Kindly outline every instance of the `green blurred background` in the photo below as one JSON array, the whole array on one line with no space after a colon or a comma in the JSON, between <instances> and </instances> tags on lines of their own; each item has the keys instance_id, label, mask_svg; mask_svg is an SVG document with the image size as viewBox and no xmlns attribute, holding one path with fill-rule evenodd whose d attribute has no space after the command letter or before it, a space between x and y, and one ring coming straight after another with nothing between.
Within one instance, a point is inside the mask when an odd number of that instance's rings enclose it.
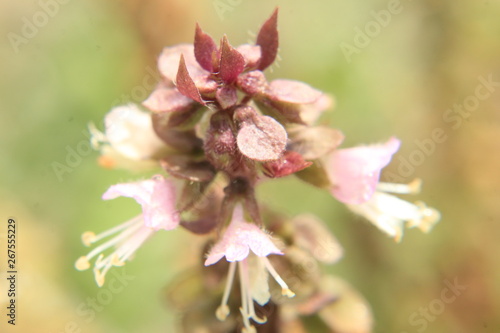
<instances>
[{"instance_id":1,"label":"green blurred background","mask_svg":"<svg viewBox=\"0 0 500 333\"><path fill-rule=\"evenodd\" d=\"M418 177L424 180L423 193L407 200L422 200L441 211L442 220L429 235L410 229L398 245L367 222L350 214L329 195L290 178L268 183L260 190L260 197L290 216L311 211L327 222L346 250L342 262L326 269L350 281L370 301L375 319L375 333L420 332L409 321L413 313L439 299L447 279L467 286L466 290L428 323L425 332L500 332L500 249L500 92L495 85L489 95L467 116L461 116L459 127L443 120L446 110L474 95L481 77L500 81L500 2L495 0L433 1L429 0L401 1L398 13L390 16L390 21L373 32L369 44L347 59L340 45L356 46L356 28L363 30L375 20L372 11L386 10L392 1L285 1L243 0L191 1L169 0L70 1L48 9L54 14L44 22L41 5L57 1L0 1L0 60L1 206L0 244L4 244L7 218L12 215L18 220L19 271L18 326L8 328L3 310L0 325L0 332L172 332L176 314L165 306L160 291L184 264L185 256L195 252L193 236L180 229L153 237L124 268L133 279L91 318L78 314L79 306L100 293L89 271L76 272L73 261L85 252L79 236L85 230L102 231L139 213L139 207L126 199L104 202L99 198L110 184L139 178L143 175L102 169L96 163L98 152L79 153L64 174L53 171L57 162L66 165L69 151L85 148L87 123L94 122L100 126L105 113L120 101L140 102L144 97L143 80L156 71L155 64L162 47L192 40L196 21L216 39L226 33L234 46L251 40L275 6L280 5L280 58L269 77L301 80L336 96L336 109L321 120L342 130L346 136L344 147L385 140L393 134L404 142L388 170L402 182ZM415 141L427 140L435 128L442 128L448 138L403 176L398 168L419 148ZM21 37L27 20L33 22L34 16L40 27L22 42L12 43L12 32ZM0 304L6 304L5 284L1 284ZM0 266L3 270L5 246L1 245Z\"/></svg>"}]
</instances>

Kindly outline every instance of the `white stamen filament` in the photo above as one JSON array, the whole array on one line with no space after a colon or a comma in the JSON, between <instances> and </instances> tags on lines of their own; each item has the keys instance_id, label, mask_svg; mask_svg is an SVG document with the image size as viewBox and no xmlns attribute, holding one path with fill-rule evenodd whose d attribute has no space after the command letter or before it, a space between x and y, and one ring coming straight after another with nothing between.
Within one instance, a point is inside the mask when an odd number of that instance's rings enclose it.
<instances>
[{"instance_id":1,"label":"white stamen filament","mask_svg":"<svg viewBox=\"0 0 500 333\"><path fill-rule=\"evenodd\" d=\"M110 229L96 236L90 232L86 232L82 237L84 243L89 245L114 234L119 233L115 237L96 247L85 256L80 257L75 264L77 270L85 270L90 268L90 260L96 256L98 256L95 262L93 270L96 282L100 286L104 285L105 276L111 267L116 266L122 266L154 232L154 230L144 226L142 216L138 216L120 225ZM105 257L102 252L115 245L116 250Z\"/></svg>"},{"instance_id":2,"label":"white stamen filament","mask_svg":"<svg viewBox=\"0 0 500 333\"><path fill-rule=\"evenodd\" d=\"M104 260L102 253L96 261L94 272L96 281L100 287L103 285L105 276L111 267L116 266L123 266L125 263L137 250L154 232L152 229L145 227L141 223L138 228L134 226L126 231L132 230L133 234L127 241L120 244L116 251L104 258ZM102 267L102 271L98 271L101 269Z\"/></svg>"},{"instance_id":3,"label":"white stamen filament","mask_svg":"<svg viewBox=\"0 0 500 333\"><path fill-rule=\"evenodd\" d=\"M242 303L246 300L247 306L247 316L252 319L258 323L262 324L267 322L267 317L262 318L258 317L255 312L255 308L250 285L249 278L248 261L245 259L239 263L240 271L240 282L242 293ZM243 298L243 291L245 291L245 298Z\"/></svg>"},{"instance_id":4,"label":"white stamen filament","mask_svg":"<svg viewBox=\"0 0 500 333\"><path fill-rule=\"evenodd\" d=\"M249 268L247 258L239 262L230 262L226 284L220 306L217 309L215 314L218 319L222 321L226 319L230 312L228 305L228 301L234 278L237 265L240 283L241 301L241 306L239 309L242 316L244 327L242 330L243 333L257 333L256 329L249 320L251 319L260 324L267 323L267 317L262 318L258 317L255 311L254 303L250 281ZM266 257L258 257L258 260L263 260L265 269L268 271L282 288L282 294L290 298L295 296L295 295L284 281L279 275Z\"/></svg>"},{"instance_id":5,"label":"white stamen filament","mask_svg":"<svg viewBox=\"0 0 500 333\"><path fill-rule=\"evenodd\" d=\"M282 290L282 295L291 298L295 296L295 293L293 293L285 282L280 276L274 268L269 261L270 260L266 257L262 257L261 259L262 259L266 267L269 272L280 286L281 286Z\"/></svg>"},{"instance_id":6,"label":"white stamen filament","mask_svg":"<svg viewBox=\"0 0 500 333\"><path fill-rule=\"evenodd\" d=\"M92 232L85 232L82 236L82 241L86 246L90 246L91 244L118 232L138 222L141 218L141 216L137 216L126 222L105 231L97 235L96 235Z\"/></svg>"},{"instance_id":7,"label":"white stamen filament","mask_svg":"<svg viewBox=\"0 0 500 333\"><path fill-rule=\"evenodd\" d=\"M124 231L117 236L102 244L94 249L85 256L88 260L92 259L93 257L109 248L110 247L120 242L128 237L136 231L141 227L142 223L142 222L136 224L129 228Z\"/></svg>"},{"instance_id":8,"label":"white stamen filament","mask_svg":"<svg viewBox=\"0 0 500 333\"><path fill-rule=\"evenodd\" d=\"M377 184L377 189L378 191L394 193L399 194L416 194L421 191L422 179L417 178L407 184L389 183L381 182Z\"/></svg>"},{"instance_id":9,"label":"white stamen filament","mask_svg":"<svg viewBox=\"0 0 500 333\"><path fill-rule=\"evenodd\" d=\"M418 207L421 214L421 218L408 221L407 225L409 228L418 227L421 231L425 232L429 232L437 221L439 221L441 217L440 213L436 209L428 207L422 202L417 202L414 204Z\"/></svg>"},{"instance_id":10,"label":"white stamen filament","mask_svg":"<svg viewBox=\"0 0 500 333\"><path fill-rule=\"evenodd\" d=\"M97 128L94 123L89 123L88 126L89 131L91 135L91 139L90 140L92 147L96 150L100 149L101 144L106 143L108 142L107 138L105 134L99 130Z\"/></svg>"},{"instance_id":11,"label":"white stamen filament","mask_svg":"<svg viewBox=\"0 0 500 333\"><path fill-rule=\"evenodd\" d=\"M235 273L237 262L230 262L229 266L228 275L224 292L221 304L217 309L216 312L216 316L220 321L224 321L226 319L230 312L230 310L227 304L230 295L230 291L234 280Z\"/></svg>"},{"instance_id":12,"label":"white stamen filament","mask_svg":"<svg viewBox=\"0 0 500 333\"><path fill-rule=\"evenodd\" d=\"M245 328L241 331L247 333L256 332L255 327L251 325L249 320L251 317L249 311L249 303L253 305L253 301L249 293L248 280L248 268L246 259L239 263L238 268L239 266L239 272L241 295L242 307L239 309L242 315L243 321Z\"/></svg>"}]
</instances>

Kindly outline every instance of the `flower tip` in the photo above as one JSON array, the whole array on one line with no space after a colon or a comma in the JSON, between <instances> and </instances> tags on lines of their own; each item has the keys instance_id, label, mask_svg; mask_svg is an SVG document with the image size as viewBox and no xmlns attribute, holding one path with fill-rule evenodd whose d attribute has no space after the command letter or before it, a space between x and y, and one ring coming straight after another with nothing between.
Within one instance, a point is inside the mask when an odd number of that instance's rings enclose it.
<instances>
[{"instance_id":1,"label":"flower tip","mask_svg":"<svg viewBox=\"0 0 500 333\"><path fill-rule=\"evenodd\" d=\"M256 322L260 324L264 324L267 323L267 317L265 316L262 318L258 317L257 315L253 315L251 318Z\"/></svg>"},{"instance_id":2,"label":"flower tip","mask_svg":"<svg viewBox=\"0 0 500 333\"><path fill-rule=\"evenodd\" d=\"M125 262L121 260L118 256L118 255L115 254L111 259L111 265L116 266L114 267L119 267L124 265L125 263Z\"/></svg>"},{"instance_id":3,"label":"flower tip","mask_svg":"<svg viewBox=\"0 0 500 333\"><path fill-rule=\"evenodd\" d=\"M419 193L421 191L422 181L420 178L416 178L408 184L409 189L411 192L409 193L415 194Z\"/></svg>"},{"instance_id":4,"label":"flower tip","mask_svg":"<svg viewBox=\"0 0 500 333\"><path fill-rule=\"evenodd\" d=\"M102 155L98 157L98 165L103 168L107 169L111 169L115 168L116 164L116 162L112 157L104 155Z\"/></svg>"},{"instance_id":5,"label":"flower tip","mask_svg":"<svg viewBox=\"0 0 500 333\"><path fill-rule=\"evenodd\" d=\"M295 297L295 293L288 288L283 288L282 291L282 295L288 297L288 298L292 298Z\"/></svg>"},{"instance_id":6,"label":"flower tip","mask_svg":"<svg viewBox=\"0 0 500 333\"><path fill-rule=\"evenodd\" d=\"M437 210L433 208L427 207L423 207L422 210L423 219L422 220L418 227L422 232L428 233L436 223L440 220L441 216L440 212Z\"/></svg>"},{"instance_id":7,"label":"flower tip","mask_svg":"<svg viewBox=\"0 0 500 333\"><path fill-rule=\"evenodd\" d=\"M257 333L257 332L254 326L252 325L251 324L248 328L244 328L242 329L242 333Z\"/></svg>"},{"instance_id":8,"label":"flower tip","mask_svg":"<svg viewBox=\"0 0 500 333\"><path fill-rule=\"evenodd\" d=\"M105 274L101 273L99 270L95 269L94 272L94 274L95 280L98 286L101 287L104 285L105 279Z\"/></svg>"},{"instance_id":9,"label":"flower tip","mask_svg":"<svg viewBox=\"0 0 500 333\"><path fill-rule=\"evenodd\" d=\"M84 232L81 237L82 241L83 244L88 247L95 241L96 236L94 232L93 232L87 231L89 232Z\"/></svg>"},{"instance_id":10,"label":"flower tip","mask_svg":"<svg viewBox=\"0 0 500 333\"><path fill-rule=\"evenodd\" d=\"M394 241L397 243L401 243L402 239L402 237L403 235L401 230L398 230L396 233L395 237L394 235Z\"/></svg>"},{"instance_id":11,"label":"flower tip","mask_svg":"<svg viewBox=\"0 0 500 333\"><path fill-rule=\"evenodd\" d=\"M220 306L219 306L216 311L216 315L217 319L221 321L225 321L230 312L229 306L225 304Z\"/></svg>"},{"instance_id":12,"label":"flower tip","mask_svg":"<svg viewBox=\"0 0 500 333\"><path fill-rule=\"evenodd\" d=\"M90 267L90 263L86 256L81 256L75 263L75 268L80 271L86 270Z\"/></svg>"}]
</instances>

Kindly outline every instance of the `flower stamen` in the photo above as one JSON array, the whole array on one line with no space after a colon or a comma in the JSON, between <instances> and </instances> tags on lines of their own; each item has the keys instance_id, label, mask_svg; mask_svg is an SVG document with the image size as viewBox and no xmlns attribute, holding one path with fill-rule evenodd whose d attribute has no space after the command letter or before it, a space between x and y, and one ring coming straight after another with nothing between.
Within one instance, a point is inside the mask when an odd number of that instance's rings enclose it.
<instances>
[{"instance_id":1,"label":"flower stamen","mask_svg":"<svg viewBox=\"0 0 500 333\"><path fill-rule=\"evenodd\" d=\"M380 182L377 184L376 189L383 192L387 192L399 194L416 194L420 193L422 184L422 179L417 178L407 184L393 183Z\"/></svg>"},{"instance_id":2,"label":"flower stamen","mask_svg":"<svg viewBox=\"0 0 500 333\"><path fill-rule=\"evenodd\" d=\"M97 256L93 270L95 279L99 287L102 286L105 280L105 276L111 267L116 266L123 266L128 259L133 255L140 246L154 231L150 228L144 227L142 216L138 216L122 224L97 235L92 232L87 232L82 235L82 239L85 245L89 245L117 233L117 235L104 243L95 248L86 255L81 257L76 261L75 266L78 270L85 270L91 267L90 260ZM107 256L102 253L114 245L117 249Z\"/></svg>"},{"instance_id":3,"label":"flower stamen","mask_svg":"<svg viewBox=\"0 0 500 333\"><path fill-rule=\"evenodd\" d=\"M280 276L271 264L268 258L267 257L263 257L260 259L262 259L266 267L269 272L273 277L277 283L281 286L282 290L282 295L287 297L289 298L293 298L296 294L292 291L290 289L286 283Z\"/></svg>"},{"instance_id":4,"label":"flower stamen","mask_svg":"<svg viewBox=\"0 0 500 333\"><path fill-rule=\"evenodd\" d=\"M226 319L230 312L230 310L227 304L230 294L231 289L234 279L237 262L230 262L229 266L228 275L224 292L223 297L221 301L221 305L217 308L216 312L216 316L220 321L224 321Z\"/></svg>"}]
</instances>

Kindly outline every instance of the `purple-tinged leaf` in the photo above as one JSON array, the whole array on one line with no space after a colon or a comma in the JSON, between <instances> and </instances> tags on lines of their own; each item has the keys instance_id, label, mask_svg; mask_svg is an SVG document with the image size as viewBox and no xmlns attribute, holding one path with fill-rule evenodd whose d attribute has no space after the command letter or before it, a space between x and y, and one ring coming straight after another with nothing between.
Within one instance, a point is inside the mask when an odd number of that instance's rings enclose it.
<instances>
[{"instance_id":1,"label":"purple-tinged leaf","mask_svg":"<svg viewBox=\"0 0 500 333\"><path fill-rule=\"evenodd\" d=\"M183 55L181 55L180 59L179 66L176 78L176 85L179 92L185 96L190 98L203 105L205 105L205 103L202 99L200 94L193 80L189 74Z\"/></svg>"},{"instance_id":2,"label":"purple-tinged leaf","mask_svg":"<svg viewBox=\"0 0 500 333\"><path fill-rule=\"evenodd\" d=\"M322 164L316 159L312 165L296 173L295 175L302 180L310 184L319 188L326 189L330 189L332 185L329 178L327 173Z\"/></svg>"},{"instance_id":3,"label":"purple-tinged leaf","mask_svg":"<svg viewBox=\"0 0 500 333\"><path fill-rule=\"evenodd\" d=\"M282 123L305 124L301 117L301 106L303 105L281 102L273 101L265 97L254 98L255 102L259 108L262 112L271 116L275 118Z\"/></svg>"},{"instance_id":4,"label":"purple-tinged leaf","mask_svg":"<svg viewBox=\"0 0 500 333\"><path fill-rule=\"evenodd\" d=\"M269 161L279 159L285 149L287 139L287 135L286 131L281 124L271 117L267 116L256 116L252 122L245 122L239 131L237 137L237 144L241 153L252 160L263 161Z\"/></svg>"},{"instance_id":5,"label":"purple-tinged leaf","mask_svg":"<svg viewBox=\"0 0 500 333\"><path fill-rule=\"evenodd\" d=\"M160 139L164 141L168 146L173 148L181 152L191 152L195 150L201 150L203 142L196 135L194 130L190 130L184 131L173 128L169 125L169 122L171 113L153 113L152 116L153 129Z\"/></svg>"},{"instance_id":6,"label":"purple-tinged leaf","mask_svg":"<svg viewBox=\"0 0 500 333\"><path fill-rule=\"evenodd\" d=\"M199 219L194 221L185 221L181 220L180 225L191 232L198 235L205 235L209 233L214 230L218 223L217 216L204 216Z\"/></svg>"},{"instance_id":7,"label":"purple-tinged leaf","mask_svg":"<svg viewBox=\"0 0 500 333\"><path fill-rule=\"evenodd\" d=\"M194 46L194 54L197 61L201 66L201 67L210 72L213 72L213 66L214 60L217 56L217 46L211 37L202 30L198 24L196 24L196 28Z\"/></svg>"},{"instance_id":8,"label":"purple-tinged leaf","mask_svg":"<svg viewBox=\"0 0 500 333\"><path fill-rule=\"evenodd\" d=\"M270 99L275 101L282 102L298 104L308 104L316 102L322 95L322 92L313 88L305 83L299 81L289 80L285 80L281 79L279 80L275 80L270 83L269 88L266 94Z\"/></svg>"},{"instance_id":9,"label":"purple-tinged leaf","mask_svg":"<svg viewBox=\"0 0 500 333\"><path fill-rule=\"evenodd\" d=\"M341 144L345 136L338 130L323 126L312 127L308 126L296 125L290 127L288 130L290 141L287 147L287 149L294 151L302 155L307 160L317 159L331 152Z\"/></svg>"},{"instance_id":10,"label":"purple-tinged leaf","mask_svg":"<svg viewBox=\"0 0 500 333\"><path fill-rule=\"evenodd\" d=\"M222 109L226 109L231 107L235 105L236 104L238 100L236 88L233 87L233 86L229 86L225 85L216 90L216 98L220 105Z\"/></svg>"},{"instance_id":11,"label":"purple-tinged leaf","mask_svg":"<svg viewBox=\"0 0 500 333\"><path fill-rule=\"evenodd\" d=\"M203 115L204 111L198 104L192 103L190 108L177 112L173 113L169 116L167 126L174 129L179 130L184 130L193 129Z\"/></svg>"},{"instance_id":12,"label":"purple-tinged leaf","mask_svg":"<svg viewBox=\"0 0 500 333\"><path fill-rule=\"evenodd\" d=\"M248 95L252 96L258 94L263 94L268 89L268 85L265 76L260 70L256 70L240 75L237 80L237 85L242 91Z\"/></svg>"},{"instance_id":13,"label":"purple-tinged leaf","mask_svg":"<svg viewBox=\"0 0 500 333\"><path fill-rule=\"evenodd\" d=\"M220 65L220 76L223 81L227 83L231 83L235 81L240 73L244 70L245 64L245 60L241 54L229 44L226 36L224 36L222 40L222 47Z\"/></svg>"},{"instance_id":14,"label":"purple-tinged leaf","mask_svg":"<svg viewBox=\"0 0 500 333\"><path fill-rule=\"evenodd\" d=\"M225 171L237 169L240 163L239 161L242 157L237 148L235 131L233 127L233 123L231 118L227 111L219 111L212 115L210 119L210 125L206 133L204 140L204 149L206 157L216 168Z\"/></svg>"},{"instance_id":15,"label":"purple-tinged leaf","mask_svg":"<svg viewBox=\"0 0 500 333\"><path fill-rule=\"evenodd\" d=\"M150 110L154 112L173 112L182 111L188 109L192 107L193 101L180 93L177 89L168 87L166 85L160 84L142 104L144 106Z\"/></svg>"},{"instance_id":16,"label":"purple-tinged leaf","mask_svg":"<svg viewBox=\"0 0 500 333\"><path fill-rule=\"evenodd\" d=\"M262 54L258 69L263 70L273 63L277 55L278 51L279 43L279 39L277 27L278 9L276 9L273 13L271 17L264 23L259 32L257 39L256 44L260 46Z\"/></svg>"},{"instance_id":17,"label":"purple-tinged leaf","mask_svg":"<svg viewBox=\"0 0 500 333\"><path fill-rule=\"evenodd\" d=\"M167 157L166 157L160 161L162 167L171 175L176 178L192 181L199 182L206 182L212 180L215 174L214 170L211 164L207 161L195 161L188 156L184 155L172 155Z\"/></svg>"},{"instance_id":18,"label":"purple-tinged leaf","mask_svg":"<svg viewBox=\"0 0 500 333\"><path fill-rule=\"evenodd\" d=\"M298 153L291 151L286 151L278 160L267 162L263 164L264 170L265 175L271 178L277 178L287 176L296 172L304 169L310 166L312 162L305 161L303 157Z\"/></svg>"},{"instance_id":19,"label":"purple-tinged leaf","mask_svg":"<svg viewBox=\"0 0 500 333\"><path fill-rule=\"evenodd\" d=\"M164 48L158 60L158 68L161 74L171 82L175 81L178 70L178 67L181 55L183 55L185 60L186 66L189 70L190 73L193 78L197 78L199 76L207 73L197 62L194 55L194 50L192 44L179 44L179 45Z\"/></svg>"},{"instance_id":20,"label":"purple-tinged leaf","mask_svg":"<svg viewBox=\"0 0 500 333\"><path fill-rule=\"evenodd\" d=\"M177 208L182 212L181 225L190 231L196 234L206 234L213 230L220 222L219 216L220 210L213 207L221 207L223 199L223 194L220 182L213 172L211 177L204 177L205 181L185 181L181 194L178 199ZM209 169L213 170L213 167L209 165L207 170L202 164L197 164L207 171ZM200 163L209 163L207 162L197 162ZM204 253L208 252L208 248L207 251L203 251Z\"/></svg>"}]
</instances>

